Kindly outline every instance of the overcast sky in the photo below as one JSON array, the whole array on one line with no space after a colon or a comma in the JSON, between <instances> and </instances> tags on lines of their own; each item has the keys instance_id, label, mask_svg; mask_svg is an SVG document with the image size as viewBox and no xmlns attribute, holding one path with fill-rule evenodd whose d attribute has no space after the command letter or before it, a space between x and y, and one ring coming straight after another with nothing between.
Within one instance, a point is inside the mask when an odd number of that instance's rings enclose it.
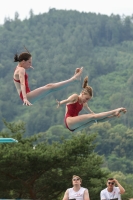
<instances>
[{"instance_id":1,"label":"overcast sky","mask_svg":"<svg viewBox=\"0 0 133 200\"><path fill-rule=\"evenodd\" d=\"M29 13L30 9L32 9L35 15L41 13L43 13L48 12L49 8L63 9L70 10L77 10L81 12L92 12L110 15L111 14L117 14L121 15L130 16L133 14L133 0L4 0L1 2L0 9L0 24L3 24L5 16L7 18L14 19L14 16L15 12L19 12L19 18L22 20L29 17Z\"/></svg>"}]
</instances>

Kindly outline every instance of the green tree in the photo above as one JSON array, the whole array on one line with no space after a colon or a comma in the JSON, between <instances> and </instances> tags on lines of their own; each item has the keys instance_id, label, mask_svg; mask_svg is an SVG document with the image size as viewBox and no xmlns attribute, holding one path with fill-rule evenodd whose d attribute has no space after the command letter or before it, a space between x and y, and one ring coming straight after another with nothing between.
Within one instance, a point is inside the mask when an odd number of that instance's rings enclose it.
<instances>
[{"instance_id":1,"label":"green tree","mask_svg":"<svg viewBox=\"0 0 133 200\"><path fill-rule=\"evenodd\" d=\"M133 155L133 148L132 144L133 138L133 130L131 129L127 129L127 127L121 124L117 124L116 126L110 126L112 125L108 122L105 122L101 123L95 124L88 128L88 134L97 133L98 135L95 141L97 144L95 151L98 152L99 155L104 155L106 162L105 160L106 165L111 171L115 170L116 171L120 170L121 171L124 173L132 173L133 171L133 163L132 159Z\"/></svg>"},{"instance_id":2,"label":"green tree","mask_svg":"<svg viewBox=\"0 0 133 200\"><path fill-rule=\"evenodd\" d=\"M66 188L71 187L71 178L73 174L79 174L83 179L83 186L89 188L91 199L99 200L99 193L102 187L103 179L107 176L107 172L101 170L100 166L102 163L102 158L95 153L94 152L95 144L94 146L93 142L96 136L94 135L88 136L84 133L73 137L72 139L63 141L62 143L55 142L50 145L47 142L43 141L41 143L36 141L41 135L36 135L29 138L24 138L21 136L25 133L25 128L23 123L13 123L13 124L5 122L6 127L9 128L5 132L1 132L1 136L8 137L13 137L18 140L18 144L0 144L0 167L1 165L0 172L0 196L3 198L25 198L49 200L53 199L57 199L65 192ZM32 146L36 144L35 150Z\"/></svg>"},{"instance_id":3,"label":"green tree","mask_svg":"<svg viewBox=\"0 0 133 200\"><path fill-rule=\"evenodd\" d=\"M15 64L13 61L13 57L15 53L24 51L23 46L24 45L32 52L34 70L29 72L29 83L31 90L51 82L57 82L69 78L77 67L84 66L84 72L82 76L89 75L89 84L93 87L94 83L94 98L91 105L95 110L97 112L112 109L116 106L124 106L128 109L128 114L125 119L121 122L128 127L133 127L132 111L132 101L133 97L132 88L132 71L133 65L132 63L133 57L132 53L133 49L133 44L132 40L133 36L133 28L132 19L129 17L122 18L118 15L112 15L110 16L92 13L81 13L77 11L73 11L57 10L53 8L47 13L36 15L30 10L29 15L29 19L20 20L17 12L16 12L13 20L7 18L2 26L0 26L0 83L1 87L0 92L0 109L3 117L9 120L16 120L17 116L27 123L27 131L29 135L35 134L35 130L38 132L42 132L47 130L56 124L62 124L64 120L62 120L64 112L57 113L52 106L51 101L47 104L48 99L46 98L35 105L31 108L33 109L21 107L22 103L13 84L12 76L15 68ZM81 84L74 84L74 85L63 90L58 93L58 98L66 98L70 93L79 91L81 88ZM55 94L51 93L49 97L55 98ZM45 115L45 110L49 114ZM38 104L41 104L41 110ZM49 106L50 108L50 112L48 112ZM115 124L114 120L111 124Z\"/></svg>"}]
</instances>

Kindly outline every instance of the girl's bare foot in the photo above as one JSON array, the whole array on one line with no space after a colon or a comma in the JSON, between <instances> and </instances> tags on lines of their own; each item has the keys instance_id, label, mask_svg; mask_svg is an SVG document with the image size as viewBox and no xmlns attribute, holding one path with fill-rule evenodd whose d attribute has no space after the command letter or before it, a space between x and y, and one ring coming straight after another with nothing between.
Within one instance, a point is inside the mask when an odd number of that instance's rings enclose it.
<instances>
[{"instance_id":1,"label":"girl's bare foot","mask_svg":"<svg viewBox=\"0 0 133 200\"><path fill-rule=\"evenodd\" d=\"M81 80L81 76L83 71L83 67L79 68L78 67L75 71L74 77L73 75L74 80Z\"/></svg>"}]
</instances>

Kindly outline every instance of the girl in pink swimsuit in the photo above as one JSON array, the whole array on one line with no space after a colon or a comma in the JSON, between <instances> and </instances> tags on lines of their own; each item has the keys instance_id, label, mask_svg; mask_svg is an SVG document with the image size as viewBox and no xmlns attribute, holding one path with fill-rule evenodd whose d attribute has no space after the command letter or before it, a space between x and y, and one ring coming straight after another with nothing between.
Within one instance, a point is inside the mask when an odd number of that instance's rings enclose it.
<instances>
[{"instance_id":1,"label":"girl in pink swimsuit","mask_svg":"<svg viewBox=\"0 0 133 200\"><path fill-rule=\"evenodd\" d=\"M67 128L71 131L75 132L83 129L91 125L92 123L97 122L101 122L113 117L119 117L121 112L125 113L126 111L126 109L122 107L117 109L106 112L104 112L96 114L89 108L87 102L91 99L93 95L93 91L91 87L88 84L88 78L87 76L84 80L83 85L83 89L80 94L81 95L75 94L71 95L68 99L60 101L57 100L58 106L57 104L57 109L60 105L65 104L66 104L66 111L65 118L64 120ZM79 112L84 108L88 113L89 111L89 114L85 114L79 115Z\"/></svg>"},{"instance_id":2,"label":"girl in pink swimsuit","mask_svg":"<svg viewBox=\"0 0 133 200\"><path fill-rule=\"evenodd\" d=\"M23 101L23 104L29 106L33 104L30 104L44 97L48 94L52 92L56 91L68 86L69 85L80 79L83 69L83 67L79 68L76 69L73 77L67 80L61 82L55 83L51 83L31 91L28 84L28 75L26 74L26 70L29 68L33 68L32 65L32 57L30 53L28 52L24 52L20 54L21 55L15 54L14 58L14 62L18 62L18 64L14 72L13 79L18 93L20 97Z\"/></svg>"}]
</instances>

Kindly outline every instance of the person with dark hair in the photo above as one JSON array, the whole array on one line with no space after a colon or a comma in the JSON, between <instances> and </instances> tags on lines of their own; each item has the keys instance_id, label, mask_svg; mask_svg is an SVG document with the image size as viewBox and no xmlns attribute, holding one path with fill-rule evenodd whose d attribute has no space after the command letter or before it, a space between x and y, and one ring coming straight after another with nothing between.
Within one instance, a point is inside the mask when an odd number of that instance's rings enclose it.
<instances>
[{"instance_id":1,"label":"person with dark hair","mask_svg":"<svg viewBox=\"0 0 133 200\"><path fill-rule=\"evenodd\" d=\"M88 189L87 189L83 187L81 187L82 181L82 180L79 176L75 175L73 175L72 179L72 183L73 187L66 190L65 194L64 195L63 200L90 200Z\"/></svg>"},{"instance_id":2,"label":"person with dark hair","mask_svg":"<svg viewBox=\"0 0 133 200\"><path fill-rule=\"evenodd\" d=\"M125 192L125 190L118 181L119 180L117 180L113 178L110 178L108 179L106 185L107 183L107 188L106 188L100 192L100 199L103 200L121 200L121 194L124 194ZM116 183L117 187L115 185Z\"/></svg>"},{"instance_id":3,"label":"person with dark hair","mask_svg":"<svg viewBox=\"0 0 133 200\"><path fill-rule=\"evenodd\" d=\"M52 92L56 91L68 86L69 85L77 80L80 80L83 69L83 67L79 68L76 69L75 72L74 76L67 80L61 82L55 83L51 83L44 86L38 88L32 91L30 89L28 83L28 76L26 72L27 69L32 68L32 55L28 52L24 52L20 54L21 55L15 54L14 58L14 62L18 62L18 64L14 72L13 79L18 93L23 102L23 106L24 104L28 106L32 105L32 103L44 97L48 94Z\"/></svg>"},{"instance_id":4,"label":"person with dark hair","mask_svg":"<svg viewBox=\"0 0 133 200\"><path fill-rule=\"evenodd\" d=\"M66 104L66 110L65 119L64 119L66 127L71 131L74 132L81 130L91 125L92 123L97 122L102 122L109 119L109 118L116 117L120 117L120 112L126 113L126 109L122 107L114 110L109 111L96 114L89 108L87 102L92 98L93 94L93 89L88 84L88 77L85 77L84 80L83 85L83 89L80 94L81 95L75 94L74 94L68 97L67 99L60 101L57 100L57 107L58 109L60 105L65 104ZM88 113L89 111L89 114L85 114L79 115L79 112L84 108Z\"/></svg>"}]
</instances>

